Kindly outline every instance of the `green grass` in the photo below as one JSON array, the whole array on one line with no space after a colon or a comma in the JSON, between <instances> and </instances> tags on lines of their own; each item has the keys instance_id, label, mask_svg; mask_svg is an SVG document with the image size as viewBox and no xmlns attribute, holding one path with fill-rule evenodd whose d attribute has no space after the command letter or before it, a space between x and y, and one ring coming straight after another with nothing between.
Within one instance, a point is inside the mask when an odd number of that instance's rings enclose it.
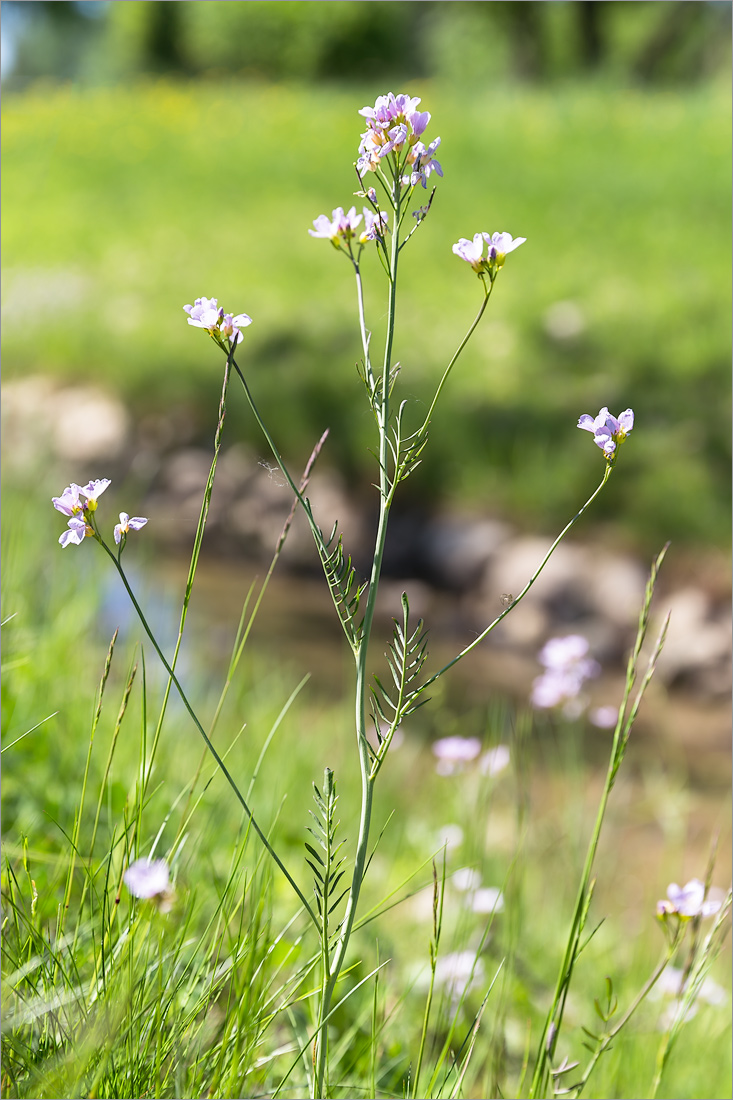
<instances>
[{"instance_id":1,"label":"green grass","mask_svg":"<svg viewBox=\"0 0 733 1100\"><path fill-rule=\"evenodd\" d=\"M283 881L273 877L228 788L205 761L195 729L180 706L172 702L148 791L141 804L138 778L145 737L148 751L164 684L152 653L137 646L140 631L116 598L116 580L94 543L63 552L55 545L59 517L7 490L15 524L3 534L3 625L3 801L5 930L4 1094L10 1097L270 1096L295 1057L293 1043L308 1030L309 957L316 946ZM453 1047L459 1048L490 981L503 965L485 1012L463 1096L516 1095L529 1028L537 1036L561 956L601 779L583 726L539 723L531 735L526 716L498 700L462 721L440 691L406 725L406 742L391 755L377 790L374 837L384 828L370 870L361 914L376 906L385 911L356 936L351 985L385 961L377 987L370 981L337 1012L333 1032L333 1095L370 1094L372 1035L377 1030L374 1077L379 1095L402 1096L404 1078L415 1061L425 990L417 974L427 966L432 900L430 860L448 823L461 827L464 841L447 853L447 875L469 865L505 893L506 910L495 918L481 955L483 976L458 1013ZM701 812L711 830L724 819L725 807L712 811L709 794L686 789L677 802L677 831L665 838L659 821L678 795L663 762L642 773L632 740L627 771L619 776L600 857L590 927L604 921L579 961L560 1055L584 1059L582 1027L598 1028L594 1007L608 973L625 1008L664 949L653 906L668 882L703 872L707 839L698 832ZM288 713L259 772L252 804L302 888L310 890L305 854L312 782L320 782L324 765L336 769L341 834L352 852L359 782L352 742L350 704L305 687ZM216 743L245 790L270 727L306 668L257 647L247 651L220 723ZM728 1010L704 1005L683 1030L663 1080L662 1095L709 1098L731 1094ZM645 1096L653 1076L663 1004L649 1002L601 1063L587 1096ZM447 778L436 775L428 745L432 735L468 731L512 746L513 768L491 780L473 771ZM157 855L174 855L176 901L167 915L133 902L119 880L126 859L149 850L157 835ZM202 717L213 712L222 670L209 654L211 631L193 617L181 673ZM97 689L113 626L121 625L91 756L69 911L63 918L63 900ZM463 894L448 882L439 955L477 947L487 920L466 910ZM156 629L169 639L175 619L155 582L145 580L143 542L126 552L146 607L153 604ZM426 1054L428 1079L454 1011L446 991L439 990ZM137 671L115 746L110 752L126 685L134 663ZM304 1067L297 1065L283 1095L305 1096ZM712 974L726 982L722 958ZM92 832L98 806L99 824L92 852ZM66 940L58 940L59 919L65 922Z\"/></svg>"},{"instance_id":2,"label":"green grass","mask_svg":"<svg viewBox=\"0 0 733 1100\"><path fill-rule=\"evenodd\" d=\"M529 240L507 263L485 320L457 370L432 430L431 449L407 490L416 504L444 499L506 515L530 529L554 529L597 480L600 459L573 426L581 412L634 407L638 426L605 504L622 539L648 553L670 538L689 547L729 544L730 101L727 85L643 92L608 83L535 90L503 86L456 91L432 81L415 90L433 115L429 134L441 134L444 173L430 217L404 254L397 340L401 391L419 412L479 305L480 287L450 249L453 242L480 229L506 229ZM349 269L325 242L311 240L306 231L317 214L351 204L360 121L356 111L383 89L153 82L112 89L43 86L6 99L3 108L4 320L2 340L6 378L39 371L102 383L120 391L139 415L187 404L206 433L199 410L214 407L220 363L203 336L187 327L181 305L204 293L254 317L241 358L267 421L276 409L280 442L295 466L301 465L325 425L331 427L327 456L367 492L372 478L369 430L353 369L360 352ZM570 300L579 309L584 331L565 341L549 336L543 320L552 305ZM368 273L368 320L379 332L386 299L375 261ZM255 428L234 401L230 416L239 436L256 440Z\"/></svg>"}]
</instances>

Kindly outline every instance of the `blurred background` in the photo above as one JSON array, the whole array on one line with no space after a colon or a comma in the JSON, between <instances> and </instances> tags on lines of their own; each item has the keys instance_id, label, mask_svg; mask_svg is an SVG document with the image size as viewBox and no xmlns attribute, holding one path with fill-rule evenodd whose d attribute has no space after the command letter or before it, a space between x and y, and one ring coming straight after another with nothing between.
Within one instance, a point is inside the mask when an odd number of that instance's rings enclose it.
<instances>
[{"instance_id":1,"label":"blurred background","mask_svg":"<svg viewBox=\"0 0 733 1100\"><path fill-rule=\"evenodd\" d=\"M631 637L650 556L672 540L661 584L675 623L660 678L689 701L681 735L694 746L727 747L729 674L731 186L730 4L717 2L19 3L2 2L3 153L3 488L9 512L54 543L58 516L39 518L38 504L73 480L112 476L113 509L151 516L136 552L177 583L195 523L210 456L221 377L221 356L202 334L186 326L182 305L204 294L254 318L240 356L259 404L293 470L302 469L316 439L331 429L311 490L324 523L339 516L358 567L368 564L374 507L371 425L354 368L360 354L350 270L326 243L307 236L314 217L353 201L361 108L389 89L421 95L444 170L429 218L405 254L396 357L402 362L401 391L416 421L480 302L480 286L450 247L461 236L503 230L529 238L503 271L485 320L451 380L423 464L403 488L388 552L386 603L402 586L451 643L495 616L503 593L515 591L602 476L602 456L575 426L579 414L634 407L637 425L608 488L532 599L506 624L493 657L501 683L526 696L540 645L552 634L579 631L591 640L594 655L618 675ZM230 605L225 579L267 560L291 502L241 399L233 392L206 548L208 634ZM317 566L305 532L296 528L282 562L299 586L282 588L283 616L310 603L306 578ZM366 261L368 323L378 334L386 311L381 268Z\"/></svg>"},{"instance_id":2,"label":"blurred background","mask_svg":"<svg viewBox=\"0 0 733 1100\"><path fill-rule=\"evenodd\" d=\"M481 286L450 246L480 230L528 238L508 259L480 328L459 362L435 417L424 461L397 496L376 631L387 639L403 588L430 628L429 675L471 640L525 584L551 542L601 480L603 456L576 424L580 414L633 407L637 422L609 484L524 601L407 722L377 801L380 822L401 807L380 850L384 873L399 882L457 831L466 839L448 858L449 868L482 861L486 882L501 887L515 863L530 797L525 947L548 985L580 869L636 625L651 558L669 541L651 629L672 609L670 633L614 793L596 898L611 948L596 972L615 973L622 957L635 981L660 946L653 908L668 882L704 877L712 839L720 839L715 885L725 884L730 853L731 4L720 2L33 2L2 1L3 705L3 822L9 853L19 860L25 836L53 869L61 828L72 829L98 679L113 629L121 628L108 691L122 693L142 633L104 556L94 544L61 551L62 517L49 504L72 481L111 477L99 514L109 533L119 510L150 518L125 551L126 568L165 650L171 652L216 424L224 357L205 335L187 325L182 306L204 295L253 318L237 361L296 476L325 428L331 430L308 491L323 527L338 517L359 571L368 568L374 521L373 425L355 368L361 352L350 269L326 242L307 235L315 217L352 204L362 108L389 90L421 96L444 168L429 216L403 255L395 356L402 366L397 393L418 423L440 375L481 304ZM328 763L339 777L345 835L354 838L358 786L351 741L350 665L306 529L295 522L216 733L233 773L245 776L302 676L312 677L282 724L255 800L262 821L278 820L287 858L299 867L310 784ZM214 713L242 603L264 574L290 503L288 491L234 385L206 537L178 670L202 716ZM581 633L602 669L569 708L529 711L540 649L550 637ZM172 700L146 821L151 840L200 765L196 737ZM729 1095L729 1013L700 1014L681 1096ZM226 865L237 821L229 795L203 774L205 814L191 842L190 882ZM517 783L468 771L451 779L437 774L430 745L449 735L510 749ZM110 773L108 831L117 838L137 776L134 718ZM375 255L364 260L368 322L380 343L387 296ZM147 646L146 680L152 714L164 685ZM520 991L514 1056L521 1067L528 993ZM111 703L94 766L105 784L104 747L115 736ZM641 1079L635 1068L626 1087L614 1077L598 1095L634 1095ZM426 939L424 923L404 934L406 960ZM55 911L62 869L40 898ZM412 909L385 922L395 939Z\"/></svg>"}]
</instances>

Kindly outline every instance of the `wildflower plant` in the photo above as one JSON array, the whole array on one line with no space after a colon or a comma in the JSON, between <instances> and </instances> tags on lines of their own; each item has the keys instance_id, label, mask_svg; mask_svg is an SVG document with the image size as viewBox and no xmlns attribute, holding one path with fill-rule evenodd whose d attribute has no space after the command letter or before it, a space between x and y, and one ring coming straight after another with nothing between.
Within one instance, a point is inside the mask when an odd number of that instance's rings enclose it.
<instances>
[{"instance_id":1,"label":"wildflower plant","mask_svg":"<svg viewBox=\"0 0 733 1100\"><path fill-rule=\"evenodd\" d=\"M188 324L207 333L224 355L223 381L213 458L193 549L176 651L168 659L156 639L121 563L130 532L141 532L149 520L122 512L112 530L114 549L105 538L98 520L99 499L111 483L106 479L68 487L52 503L68 522L59 541L63 547L94 539L110 557L174 688L278 872L285 878L316 942L311 969L316 969L311 1027L296 1029L298 1049L276 1092L279 1096L294 1068L304 1065L311 1097L330 1096L329 1045L337 1011L359 985L373 977L380 967L349 987L350 948L358 920L361 891L369 868L374 791L382 769L389 766L388 752L406 717L428 702L430 687L481 644L530 591L556 547L590 507L612 474L620 448L635 424L631 408L614 418L605 407L597 417L581 416L577 427L591 432L606 461L599 485L553 542L518 596L507 599L501 612L446 664L428 675L428 633L421 619L415 622L406 594L395 609L392 637L379 673L369 675L375 664L373 629L390 515L399 489L420 463L442 395L457 362L479 324L499 278L514 278L512 254L527 240L504 231L479 231L454 243L452 252L472 269L481 284L477 313L436 382L425 416L416 416L408 400L398 396L400 365L393 361L400 270L405 250L416 231L424 232L437 188L426 197L427 185L444 177L437 153L442 139L428 136L431 117L415 96L386 94L359 112L364 124L354 168L361 214L354 205L317 216L308 232L317 241L327 241L348 260L354 280L361 355L358 372L375 428L377 524L368 576L359 576L338 525L325 529L307 494L308 476L326 436L317 445L301 479L286 464L273 430L262 418L256 400L258 366L238 359L251 318L245 313L227 313L216 298L201 297L184 307ZM323 788L314 787L315 806L305 858L313 877L313 893L301 885L302 873L286 866L268 830L255 817L241 782L230 772L193 707L175 671L222 440L230 381L235 375L247 405L308 524L338 622L353 660L354 756L360 773L361 801L354 847L338 833L336 778L325 760ZM555 1063L567 994L588 917L593 889L592 868L608 797L625 752L634 718L662 644L660 639L636 697L631 700L660 555L650 582L615 730L607 780L581 880L569 936L551 1004L538 1043L529 1096L544 1096L562 1070ZM419 1092L434 985L447 982L457 1006L454 1023L469 986L483 979L483 962L475 955L438 957L446 873L434 875L434 933L431 945L431 983L415 1071L404 1087L409 1097L435 1094ZM550 643L544 651L545 684L535 686L536 705L549 706L577 695L583 680L597 673L583 640L571 637ZM474 762L483 775L495 775L509 763L510 749L503 744L482 758L479 740L448 736L433 745L439 773L450 776ZM385 331L381 361L372 358L372 333L366 312L362 268L364 250L376 250L385 277ZM126 867L123 880L134 897L167 902L170 893L167 861L138 858ZM497 887L480 887L480 877L470 891L470 906L492 918L505 904ZM689 885L668 900L682 922L694 892ZM463 1060L457 1064L457 1090L475 1042L475 1032ZM292 516L292 511L272 562L274 567ZM437 1067L428 1088L438 1089ZM440 1059L448 1059L450 1038ZM466 281L467 296L476 283Z\"/></svg>"}]
</instances>

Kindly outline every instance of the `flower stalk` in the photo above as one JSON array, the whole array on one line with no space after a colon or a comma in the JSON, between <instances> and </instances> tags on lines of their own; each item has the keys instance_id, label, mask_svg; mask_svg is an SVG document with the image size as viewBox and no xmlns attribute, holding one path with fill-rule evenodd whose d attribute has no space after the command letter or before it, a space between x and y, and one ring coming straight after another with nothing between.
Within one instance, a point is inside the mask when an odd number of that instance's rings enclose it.
<instances>
[{"instance_id":1,"label":"flower stalk","mask_svg":"<svg viewBox=\"0 0 733 1100\"><path fill-rule=\"evenodd\" d=\"M193 549L175 651L168 663L123 570L122 557L130 532L139 532L149 520L121 512L113 533L116 551L102 538L97 519L98 498L111 483L106 479L68 487L53 505L67 517L67 530L59 540L62 546L79 545L92 536L110 557L137 614L169 678L153 742L154 756L172 685L265 848L287 880L319 935L321 971L314 1012L313 1063L309 1087L314 1100L328 1095L328 1024L338 1007L334 994L345 966L367 866L375 783L394 735L404 717L422 703L425 690L483 642L528 593L557 547L604 489L616 461L619 447L634 427L631 408L614 418L605 407L595 419L583 414L577 426L592 433L605 458L604 474L596 489L555 540L517 598L509 597L501 613L449 662L422 683L417 682L428 651L421 622L408 628L409 605L403 595L403 621L397 622L388 660L397 689L396 703L375 675L378 695L368 676L370 647L391 511L398 485L413 471L427 442L431 421L456 363L481 322L506 258L526 241L505 232L481 232L457 242L452 250L480 279L484 294L477 313L443 372L424 418L415 431L406 432L403 423L407 402L391 401L400 365L393 363L397 310L398 265L402 250L430 213L435 188L425 205L411 210L415 189L443 171L435 156L441 138L424 144L430 113L420 111L420 99L389 93L359 112L366 121L355 166L360 182L371 172L376 184L356 193L368 202L362 213L341 207L315 219L310 235L327 241L353 265L363 365L360 371L377 428L379 512L368 580L361 584L335 530L326 537L305 494L311 464L299 484L290 473L274 437L257 408L249 382L233 355L252 319L245 313L226 313L215 298L198 298L184 309L190 326L204 330L227 356L212 460ZM271 844L211 740L224 693L207 734L189 701L175 671L200 551L222 439L231 370L236 373L253 416L308 523L338 617L354 658L354 726L361 784L359 820L349 887L335 902L332 897L341 874L340 845L334 846L335 779L327 767L323 793L315 792L326 825L318 836L325 858L309 845L316 882L316 909L311 905ZM541 1039L530 1097L545 1095L571 977L592 896L592 868L609 795L628 740L631 726L663 640L661 636L636 701L629 703L655 579L664 551L655 563L616 728L606 784L582 876L568 944ZM388 281L385 338L381 371L371 361L371 331L367 326L361 265L362 254L374 244ZM141 897L161 897L165 892L160 864L152 885L135 877L151 870L138 861L129 887ZM377 730L379 746L374 750L367 737L370 700L376 727L385 716L387 732ZM430 1008L429 997L412 1095L419 1086ZM257 610L292 517L291 512L253 613ZM150 774L151 761L141 774L141 804ZM231 665L227 685L249 630L248 624ZM341 921L329 917L345 896ZM439 921L434 934L434 952L438 947ZM411 211L415 225L406 220Z\"/></svg>"}]
</instances>

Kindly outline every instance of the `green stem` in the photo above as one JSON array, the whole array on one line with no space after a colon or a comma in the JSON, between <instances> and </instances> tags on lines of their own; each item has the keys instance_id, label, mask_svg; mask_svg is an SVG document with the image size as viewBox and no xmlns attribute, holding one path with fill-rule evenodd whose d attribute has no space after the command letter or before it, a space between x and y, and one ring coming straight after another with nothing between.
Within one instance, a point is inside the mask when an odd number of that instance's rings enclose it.
<instances>
[{"instance_id":1,"label":"green stem","mask_svg":"<svg viewBox=\"0 0 733 1100\"><path fill-rule=\"evenodd\" d=\"M369 336L366 329L362 282L360 269L358 264L354 263L357 294L357 301L360 331L364 358L364 364L365 376L371 393L373 390L373 375L369 352Z\"/></svg>"},{"instance_id":2,"label":"green stem","mask_svg":"<svg viewBox=\"0 0 733 1100\"><path fill-rule=\"evenodd\" d=\"M654 1080L649 1094L650 1100L655 1100L659 1090L666 1065L678 1035L679 1030L700 990L700 985L709 966L717 954L727 933L729 917L733 899L730 888L719 910L713 926L703 942L695 952L695 957L687 968L680 985L675 1013L663 1037L657 1055Z\"/></svg>"},{"instance_id":3,"label":"green stem","mask_svg":"<svg viewBox=\"0 0 733 1100\"><path fill-rule=\"evenodd\" d=\"M446 862L444 849L443 856L441 885L439 890L435 863L433 859L433 936L430 948L430 982L424 1012L419 1049L410 1094L413 1100L417 1099L420 1078L427 1038L434 991L436 970L441 937L443 906L445 894L445 878Z\"/></svg>"},{"instance_id":4,"label":"green stem","mask_svg":"<svg viewBox=\"0 0 733 1100\"><path fill-rule=\"evenodd\" d=\"M69 907L78 850L82 816L85 800L95 735L100 720L105 689L111 666L114 649L118 634L116 629L111 640L100 683L97 707L92 724L82 783L81 793L72 835L70 864L68 870L65 894L56 932L56 942L60 941L63 934ZM78 910L81 914L87 891L88 881L85 877ZM58 972L58 956L56 956L53 979L55 982ZM74 934L74 946L76 946L80 925L79 921Z\"/></svg>"},{"instance_id":5,"label":"green stem","mask_svg":"<svg viewBox=\"0 0 733 1100\"><path fill-rule=\"evenodd\" d=\"M225 681L209 727L209 736L212 737L221 713L255 620L281 554L293 522L298 501L294 498L290 511L282 529L265 577L261 585L253 607L245 624L249 603L254 587L253 581L244 603ZM305 491L313 468L328 435L327 428L313 450L304 471L300 486L301 493ZM191 792L182 816L179 831L174 841L174 846L180 837L183 826L206 756L206 748L204 747L191 787ZM250 781L247 798L250 797L259 767L259 760ZM266 745L275 730L272 729Z\"/></svg>"},{"instance_id":6,"label":"green stem","mask_svg":"<svg viewBox=\"0 0 733 1100\"><path fill-rule=\"evenodd\" d=\"M617 721L603 790L582 873L565 953L559 971L552 1003L546 1018L540 1039L536 1063L529 1095L531 1100L536 1100L545 1089L548 1078L550 1061L556 1045L562 1023L565 1005L574 967L580 948L580 940L585 924L592 889L591 876L609 797L628 742L629 734L643 694L654 670L666 633L665 623L648 664L648 669L629 715L627 709L636 678L638 660L648 626L651 601L658 569L666 552L666 546L652 566L651 576L647 586L634 649L629 660L624 694Z\"/></svg>"},{"instance_id":7,"label":"green stem","mask_svg":"<svg viewBox=\"0 0 733 1100\"><path fill-rule=\"evenodd\" d=\"M213 457L205 489L190 562L180 617L178 634L170 668L175 669L183 637L191 595L207 521L217 464L220 451L226 414L226 400L231 373L231 364L232 352L229 352L226 362L218 413L217 427L215 433ZM146 772L142 794L143 798L152 767L152 762L160 735L172 683L169 676L156 728L151 751L151 760Z\"/></svg>"},{"instance_id":8,"label":"green stem","mask_svg":"<svg viewBox=\"0 0 733 1100\"><path fill-rule=\"evenodd\" d=\"M427 414L422 425L417 434L421 435L428 427L437 403L447 380L454 366L478 325L488 304L494 285L494 279L489 285L480 308L474 320L454 354L446 368L438 386Z\"/></svg>"},{"instance_id":9,"label":"green stem","mask_svg":"<svg viewBox=\"0 0 733 1100\"><path fill-rule=\"evenodd\" d=\"M387 432L389 417L389 382L395 323L397 271L399 252L399 215L400 199L397 191L394 214L389 289L387 331L382 372L380 403L375 411L379 430L380 510L367 598L360 640L355 650L356 667L355 720L361 779L361 806L359 827L351 885L337 943L332 957L330 971L323 993L320 1018L328 1018L335 987L344 962L355 918L367 859L374 787L366 728L367 658L386 539L391 499L387 465L389 452ZM326 1035L321 1030L317 1043L316 1097L322 1097L327 1057ZM363 330L363 301L359 293L360 323Z\"/></svg>"},{"instance_id":10,"label":"green stem","mask_svg":"<svg viewBox=\"0 0 733 1100\"><path fill-rule=\"evenodd\" d=\"M425 682L421 687L420 692L425 690L451 668L478 646L488 635L517 605L529 591L542 572L558 545L589 507L604 487L610 475L612 466L607 464L602 480L594 492L557 537L551 546L537 569L520 593L479 635L454 658Z\"/></svg>"},{"instance_id":11,"label":"green stem","mask_svg":"<svg viewBox=\"0 0 733 1100\"><path fill-rule=\"evenodd\" d=\"M186 695L170 664L165 657L147 622L144 614L131 588L120 562L117 557L101 538L97 536L101 545L113 562L144 629L168 675L175 686L184 705L209 750L248 817L252 825L268 852L288 881L314 924L318 927L318 919L304 895L273 848L270 842L260 827L231 774L207 734L188 700Z\"/></svg>"},{"instance_id":12,"label":"green stem","mask_svg":"<svg viewBox=\"0 0 733 1100\"><path fill-rule=\"evenodd\" d=\"M309 500L302 493L295 483L283 460L282 456L255 403L245 377L233 358L232 363L241 381L248 403L277 463L303 510L311 530L320 558L325 570L330 554L322 533L315 520ZM353 635L350 629L350 621L345 621L342 615L337 597L329 583L329 591L343 629L352 650L356 654L358 650L358 641Z\"/></svg>"},{"instance_id":13,"label":"green stem","mask_svg":"<svg viewBox=\"0 0 733 1100\"><path fill-rule=\"evenodd\" d=\"M676 950L680 935L679 926L676 933L663 957L626 1012L613 1029L606 1033L600 1041L587 1066L580 1081L573 1086L575 1100L580 1096L602 1054L607 1050L613 1040L632 1017L658 980L670 962Z\"/></svg>"}]
</instances>

